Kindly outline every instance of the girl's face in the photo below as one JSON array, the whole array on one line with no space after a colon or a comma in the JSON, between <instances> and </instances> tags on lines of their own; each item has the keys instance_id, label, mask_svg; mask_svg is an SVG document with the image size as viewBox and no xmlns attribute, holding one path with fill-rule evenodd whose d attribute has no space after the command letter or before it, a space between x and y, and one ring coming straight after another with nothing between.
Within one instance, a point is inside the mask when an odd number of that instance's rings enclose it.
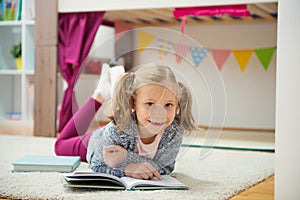
<instances>
[{"instance_id":1,"label":"girl's face","mask_svg":"<svg viewBox=\"0 0 300 200\"><path fill-rule=\"evenodd\" d=\"M165 87L161 85L155 84L148 84L136 90L134 97L134 104L133 106L136 111L137 121L138 121L139 131L140 137L145 138L149 138L161 133L163 129L164 129L171 124L175 117L178 105L178 101L176 95L172 91Z\"/></svg>"}]
</instances>

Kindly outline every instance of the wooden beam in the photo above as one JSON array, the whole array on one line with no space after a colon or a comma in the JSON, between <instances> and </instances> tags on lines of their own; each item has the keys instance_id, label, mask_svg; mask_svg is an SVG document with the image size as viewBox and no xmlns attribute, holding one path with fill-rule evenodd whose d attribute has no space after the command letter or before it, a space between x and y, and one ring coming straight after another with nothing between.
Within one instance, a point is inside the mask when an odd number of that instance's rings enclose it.
<instances>
[{"instance_id":1,"label":"wooden beam","mask_svg":"<svg viewBox=\"0 0 300 200\"><path fill-rule=\"evenodd\" d=\"M277 19L271 16L271 14L263 10L256 5L248 5L248 7L250 11L252 14L256 14L262 17L262 19L270 21L276 21Z\"/></svg>"},{"instance_id":2,"label":"wooden beam","mask_svg":"<svg viewBox=\"0 0 300 200\"><path fill-rule=\"evenodd\" d=\"M260 9L267 11L265 12L273 13L277 13L278 11L278 7L277 3L259 3L255 5L260 8L262 8Z\"/></svg>"},{"instance_id":3,"label":"wooden beam","mask_svg":"<svg viewBox=\"0 0 300 200\"><path fill-rule=\"evenodd\" d=\"M74 12L81 12L102 11L121 10L144 9L161 8L182 7L205 6L222 5L243 4L267 2L276 2L279 0L224 0L220 1L202 0L191 0L187 1L179 0L150 0L152 1L146 0L113 0L109 1L91 0L84 0L86 1L78 0L59 0L58 11L59 13Z\"/></svg>"},{"instance_id":4,"label":"wooden beam","mask_svg":"<svg viewBox=\"0 0 300 200\"><path fill-rule=\"evenodd\" d=\"M57 94L56 96L57 78L57 38L58 32L57 28L58 14L57 10L58 0L35 0L35 14L36 12L34 33L35 37L35 79L34 124L34 135L37 136L56 137L56 102Z\"/></svg>"}]
</instances>

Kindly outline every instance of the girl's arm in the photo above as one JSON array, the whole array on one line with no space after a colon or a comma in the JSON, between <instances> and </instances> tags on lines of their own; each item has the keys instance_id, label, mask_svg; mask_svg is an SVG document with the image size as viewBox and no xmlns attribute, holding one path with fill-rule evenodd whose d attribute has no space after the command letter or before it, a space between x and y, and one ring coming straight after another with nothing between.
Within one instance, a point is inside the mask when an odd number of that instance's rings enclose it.
<instances>
[{"instance_id":1,"label":"girl's arm","mask_svg":"<svg viewBox=\"0 0 300 200\"><path fill-rule=\"evenodd\" d=\"M174 134L172 138L161 138L165 141L161 141L162 143L159 147L155 156L153 160L142 156L140 156L136 153L132 151L128 151L127 157L121 165L126 165L130 163L136 163L149 162L161 175L170 174L174 169L177 155L180 149L180 148L182 141L182 135L180 134Z\"/></svg>"},{"instance_id":2,"label":"girl's arm","mask_svg":"<svg viewBox=\"0 0 300 200\"><path fill-rule=\"evenodd\" d=\"M161 138L161 141L157 151L156 155L153 160L148 158L143 157L134 152L135 146L133 141L135 140L134 136L121 134L116 132L114 127L111 123L104 128L94 133L90 140L88 148L87 159L90 164L91 168L96 172L108 173L114 175L121 177L125 175L125 168L128 164L133 163L143 163L147 162L151 164L160 174L167 174L171 173L174 169L177 154L178 154L182 141L182 136L181 131L172 129L171 131ZM127 155L124 161L114 167L110 167L104 160L103 152L104 148L111 145L118 145L128 150Z\"/></svg>"},{"instance_id":3,"label":"girl's arm","mask_svg":"<svg viewBox=\"0 0 300 200\"><path fill-rule=\"evenodd\" d=\"M133 136L125 135L127 136L120 137L120 133L117 132L116 129L112 123L110 123L103 128L94 132L90 140L88 147L87 156L87 160L90 165L92 170L96 172L106 173L114 175L120 177L124 176L124 167L126 166L121 166L121 164L116 165L118 166L113 167L109 166L105 161L104 154L105 149L110 146L118 145L126 149L126 145L130 143L126 142L129 140L133 140L134 138ZM133 138L128 138L131 137Z\"/></svg>"}]
</instances>

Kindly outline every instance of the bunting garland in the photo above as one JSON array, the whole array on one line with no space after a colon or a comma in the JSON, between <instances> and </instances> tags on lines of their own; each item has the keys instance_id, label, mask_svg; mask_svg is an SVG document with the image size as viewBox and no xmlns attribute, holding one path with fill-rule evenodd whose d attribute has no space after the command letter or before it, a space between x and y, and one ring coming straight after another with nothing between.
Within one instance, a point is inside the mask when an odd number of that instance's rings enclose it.
<instances>
[{"instance_id":1,"label":"bunting garland","mask_svg":"<svg viewBox=\"0 0 300 200\"><path fill-rule=\"evenodd\" d=\"M167 52L174 52L176 57L176 62L181 64L182 59L187 56L189 52L194 62L195 67L198 68L201 63L208 53L209 51L211 54L213 59L217 66L219 70L222 70L223 65L224 65L231 53L232 53L240 68L242 72L244 72L253 53L253 51L261 63L264 69L267 70L268 68L276 48L277 47L272 47L253 49L236 50L236 49L232 50L224 49L202 48L198 46L189 46L185 44L174 42L167 40L159 38L151 34L138 30L138 36L139 48L142 53L145 48L149 46L157 38L157 46L159 50L159 55L161 59L169 53Z\"/></svg>"},{"instance_id":2,"label":"bunting garland","mask_svg":"<svg viewBox=\"0 0 300 200\"><path fill-rule=\"evenodd\" d=\"M205 57L207 53L207 50L199 47L190 47L190 51L191 51L194 63L196 68L199 67L199 66L201 62Z\"/></svg>"},{"instance_id":3,"label":"bunting garland","mask_svg":"<svg viewBox=\"0 0 300 200\"><path fill-rule=\"evenodd\" d=\"M174 46L174 43L170 41L158 38L158 45L159 49L158 53L159 53L161 60L163 57L163 56L168 54L168 51L172 51L174 49L173 44Z\"/></svg>"},{"instance_id":4,"label":"bunting garland","mask_svg":"<svg viewBox=\"0 0 300 200\"><path fill-rule=\"evenodd\" d=\"M139 46L140 51L143 52L145 48L149 46L151 42L155 39L155 36L151 34L147 33L143 31L138 30L137 32L138 36Z\"/></svg>"},{"instance_id":5,"label":"bunting garland","mask_svg":"<svg viewBox=\"0 0 300 200\"><path fill-rule=\"evenodd\" d=\"M189 49L189 47L187 45L179 43L177 43L174 45L174 49L176 54L176 61L177 63L181 63L183 57L185 57Z\"/></svg>"},{"instance_id":6,"label":"bunting garland","mask_svg":"<svg viewBox=\"0 0 300 200\"><path fill-rule=\"evenodd\" d=\"M245 70L246 66L248 63L253 52L253 50L232 50L233 53L239 65L241 70L243 71Z\"/></svg>"},{"instance_id":7,"label":"bunting garland","mask_svg":"<svg viewBox=\"0 0 300 200\"><path fill-rule=\"evenodd\" d=\"M224 64L229 56L231 51L230 50L216 49L211 49L212 57L213 57L216 64L219 70L221 70Z\"/></svg>"},{"instance_id":8,"label":"bunting garland","mask_svg":"<svg viewBox=\"0 0 300 200\"><path fill-rule=\"evenodd\" d=\"M275 50L275 47L271 47L273 48L266 48L256 49L255 52L256 55L262 64L265 70L267 70L270 62Z\"/></svg>"}]
</instances>

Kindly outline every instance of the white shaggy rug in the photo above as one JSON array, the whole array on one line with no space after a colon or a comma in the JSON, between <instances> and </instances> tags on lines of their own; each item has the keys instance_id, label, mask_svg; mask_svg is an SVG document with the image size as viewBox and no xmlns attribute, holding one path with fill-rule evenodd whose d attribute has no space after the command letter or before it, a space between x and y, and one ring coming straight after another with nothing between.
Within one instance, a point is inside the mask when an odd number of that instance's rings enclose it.
<instances>
[{"instance_id":1,"label":"white shaggy rug","mask_svg":"<svg viewBox=\"0 0 300 200\"><path fill-rule=\"evenodd\" d=\"M62 173L48 172L11 173L12 167L11 162L24 155L30 154L43 155L53 155L54 138L14 136L2 136L0 138L0 197L4 198L19 199L100 199L120 199L124 200L129 199L172 199L223 200L231 197L274 174L274 153L269 153L245 151L238 151L214 149L204 158L200 157L201 148L183 147L177 162L175 171L173 174L181 181L189 186L189 190L167 190L145 191L118 191L83 189L73 189L64 187L61 181ZM83 169L88 167L86 163L82 163L79 168Z\"/></svg>"}]
</instances>

